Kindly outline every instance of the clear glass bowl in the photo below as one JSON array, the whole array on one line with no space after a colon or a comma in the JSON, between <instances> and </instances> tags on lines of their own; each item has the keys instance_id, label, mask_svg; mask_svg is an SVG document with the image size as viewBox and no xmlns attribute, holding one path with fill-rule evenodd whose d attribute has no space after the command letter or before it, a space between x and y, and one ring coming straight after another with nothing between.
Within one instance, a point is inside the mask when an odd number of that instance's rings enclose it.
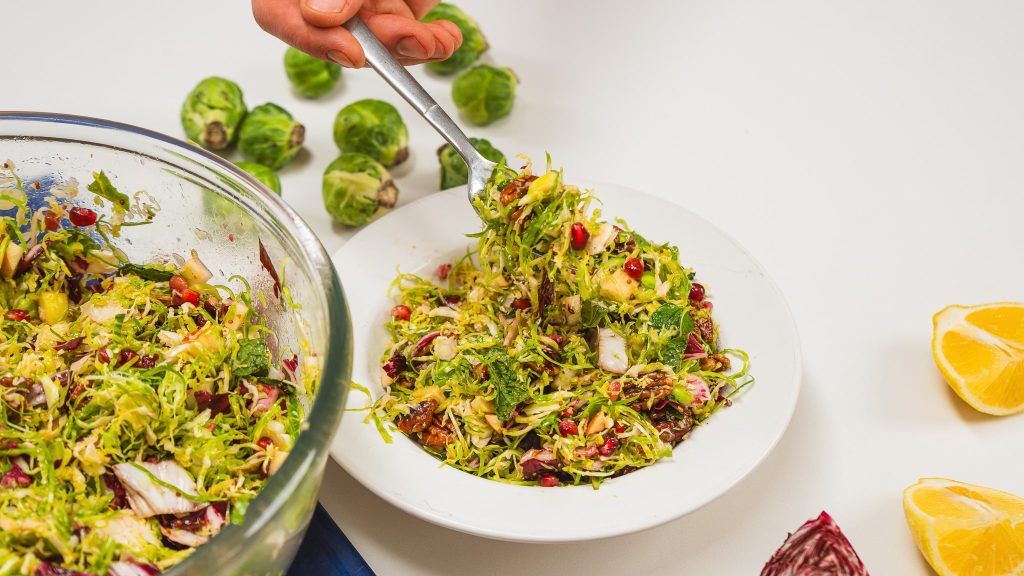
<instances>
[{"instance_id":1,"label":"clear glass bowl","mask_svg":"<svg viewBox=\"0 0 1024 576\"><path fill-rule=\"evenodd\" d=\"M124 228L115 243L136 263L185 256L195 248L214 275L213 283L239 285L229 277L239 274L266 297L257 310L274 332L274 350L300 350L304 344L321 365L321 382L305 427L281 469L269 479L261 493L250 503L243 524L227 526L220 534L166 574L256 575L284 573L294 556L315 506L329 445L340 420L351 375L352 353L350 317L340 283L326 252L311 230L280 198L230 162L168 136L124 124L83 117L29 113L0 113L0 163L10 160L29 191L29 206L37 206L48 196L50 187L76 179L83 191L94 171L104 170L124 193L143 191L138 198L160 208L150 225ZM298 309L286 310L273 295L274 282L260 261L260 242L264 246ZM93 206L90 194L82 194L73 202Z\"/></svg>"}]
</instances>

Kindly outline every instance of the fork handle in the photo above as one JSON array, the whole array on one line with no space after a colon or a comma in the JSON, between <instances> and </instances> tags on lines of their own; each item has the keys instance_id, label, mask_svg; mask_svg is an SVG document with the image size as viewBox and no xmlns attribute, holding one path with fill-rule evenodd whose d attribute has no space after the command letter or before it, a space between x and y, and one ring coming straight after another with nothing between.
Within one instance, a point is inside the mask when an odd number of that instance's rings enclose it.
<instances>
[{"instance_id":1,"label":"fork handle","mask_svg":"<svg viewBox=\"0 0 1024 576\"><path fill-rule=\"evenodd\" d=\"M436 102L409 72L405 67L398 63L359 17L354 17L343 25L356 39L364 49L367 64L372 68L429 122L454 148L471 167L488 162L474 148L464 133L445 111Z\"/></svg>"}]
</instances>

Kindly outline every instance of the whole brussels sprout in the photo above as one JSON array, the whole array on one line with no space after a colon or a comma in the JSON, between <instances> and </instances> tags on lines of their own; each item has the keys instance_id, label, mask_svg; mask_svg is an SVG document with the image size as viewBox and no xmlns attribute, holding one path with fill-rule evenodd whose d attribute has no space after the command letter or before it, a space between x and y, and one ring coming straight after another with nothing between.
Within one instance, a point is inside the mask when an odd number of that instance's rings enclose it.
<instances>
[{"instance_id":1,"label":"whole brussels sprout","mask_svg":"<svg viewBox=\"0 0 1024 576\"><path fill-rule=\"evenodd\" d=\"M322 193L325 207L332 218L343 224L350 226L362 226L395 205L397 201L399 192L386 168L374 159L364 154L351 152L345 152L329 164L324 172Z\"/></svg>"},{"instance_id":2,"label":"whole brussels sprout","mask_svg":"<svg viewBox=\"0 0 1024 576\"><path fill-rule=\"evenodd\" d=\"M396 166L408 158L408 130L396 108L383 100L365 99L346 106L339 111L334 124L334 139L341 152L358 152L367 155L388 167Z\"/></svg>"},{"instance_id":3,"label":"whole brussels sprout","mask_svg":"<svg viewBox=\"0 0 1024 576\"><path fill-rule=\"evenodd\" d=\"M307 98L316 98L325 94L332 90L337 83L341 75L341 65L321 60L292 47L288 47L285 53L284 64L286 74L296 92Z\"/></svg>"},{"instance_id":4,"label":"whole brussels sprout","mask_svg":"<svg viewBox=\"0 0 1024 576\"><path fill-rule=\"evenodd\" d=\"M455 149L448 143L438 149L438 157L440 165L440 189L447 189L467 184L468 179L468 168L465 162ZM499 163L505 159L505 155L497 149L486 139L469 137L470 142L479 153L489 160Z\"/></svg>"},{"instance_id":5,"label":"whole brussels sprout","mask_svg":"<svg viewBox=\"0 0 1024 576\"><path fill-rule=\"evenodd\" d=\"M432 9L422 18L423 23L438 20L447 20L452 22L461 30L463 39L461 46L447 60L429 63L425 66L433 72L444 75L452 74L470 66L484 53L488 50L489 46L477 23L458 7L448 3L440 3Z\"/></svg>"},{"instance_id":6,"label":"whole brussels sprout","mask_svg":"<svg viewBox=\"0 0 1024 576\"><path fill-rule=\"evenodd\" d=\"M187 137L205 148L213 150L222 150L227 148L233 143L236 131L246 114L246 107L240 87L232 81L218 77L209 77L199 82L188 95L181 109L181 122Z\"/></svg>"},{"instance_id":7,"label":"whole brussels sprout","mask_svg":"<svg viewBox=\"0 0 1024 576\"><path fill-rule=\"evenodd\" d=\"M487 65L478 65L459 76L452 84L452 97L460 113L470 122L481 126L489 124L508 115L514 103L517 78L510 68L499 68Z\"/></svg>"},{"instance_id":8,"label":"whole brussels sprout","mask_svg":"<svg viewBox=\"0 0 1024 576\"><path fill-rule=\"evenodd\" d=\"M245 158L275 170L279 169L293 160L301 148L304 141L305 128L302 124L293 119L292 115L276 104L267 103L253 108L243 122L239 132L239 148Z\"/></svg>"},{"instance_id":9,"label":"whole brussels sprout","mask_svg":"<svg viewBox=\"0 0 1024 576\"><path fill-rule=\"evenodd\" d=\"M282 194L280 178L273 170L268 167L257 163L244 161L240 161L235 163L237 166L251 175L268 188L279 195Z\"/></svg>"}]
</instances>

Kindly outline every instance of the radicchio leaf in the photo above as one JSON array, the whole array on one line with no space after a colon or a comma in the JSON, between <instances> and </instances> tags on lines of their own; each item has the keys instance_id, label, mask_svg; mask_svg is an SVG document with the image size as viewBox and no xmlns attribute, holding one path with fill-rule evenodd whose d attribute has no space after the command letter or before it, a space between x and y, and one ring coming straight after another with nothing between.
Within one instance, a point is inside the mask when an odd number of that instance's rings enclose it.
<instances>
[{"instance_id":1,"label":"radicchio leaf","mask_svg":"<svg viewBox=\"0 0 1024 576\"><path fill-rule=\"evenodd\" d=\"M763 568L760 576L805 576L809 575L834 576L869 576L868 572L851 544L830 515L823 511L817 518L806 522L795 532L789 535L785 541Z\"/></svg>"}]
</instances>

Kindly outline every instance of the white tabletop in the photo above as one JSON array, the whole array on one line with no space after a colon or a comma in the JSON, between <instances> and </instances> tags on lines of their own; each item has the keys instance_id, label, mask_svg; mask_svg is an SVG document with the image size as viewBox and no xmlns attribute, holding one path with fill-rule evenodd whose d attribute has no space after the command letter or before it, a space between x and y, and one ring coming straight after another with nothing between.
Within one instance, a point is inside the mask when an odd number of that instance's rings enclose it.
<instances>
[{"instance_id":1,"label":"white tabletop","mask_svg":"<svg viewBox=\"0 0 1024 576\"><path fill-rule=\"evenodd\" d=\"M768 460L730 493L688 517L632 536L572 545L525 545L485 540L434 527L388 506L329 461L321 498L377 574L755 574L789 531L825 508L838 520L874 574L927 574L905 526L900 501L902 489L922 476L945 476L1024 494L1017 453L1024 417L990 418L971 411L947 389L930 358L931 315L947 304L1024 299L1020 230L1024 207L1023 4L1010 2L894 1L841 2L675 1L632 3L574 0L464 1L464 8L479 20L493 47L488 59L514 68L522 82L511 118L471 133L489 138L507 153L551 154L568 176L621 183L671 199L701 214L739 239L774 274L793 308L803 340L805 373L802 395L790 429ZM250 105L274 100L307 124L309 156L282 171L284 195L333 251L352 233L330 223L320 200L320 174L336 152L330 133L334 115L342 105L367 96L396 102L409 124L413 158L396 172L403 203L436 190L438 137L370 71L345 71L342 88L318 101L302 101L293 96L282 72L282 45L254 25L246 3L193 0L153 4L122 0L102 2L7 3L4 8L2 109L55 111L111 118L180 136L177 110L196 80L217 73L240 82ZM416 72L443 106L450 106L449 82Z\"/></svg>"}]
</instances>

